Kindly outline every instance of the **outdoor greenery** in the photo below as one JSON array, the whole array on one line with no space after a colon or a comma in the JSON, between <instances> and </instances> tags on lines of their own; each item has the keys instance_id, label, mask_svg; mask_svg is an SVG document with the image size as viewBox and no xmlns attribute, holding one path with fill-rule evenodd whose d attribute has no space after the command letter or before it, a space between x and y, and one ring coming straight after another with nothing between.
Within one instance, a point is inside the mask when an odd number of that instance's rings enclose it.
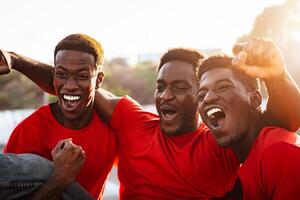
<instances>
[{"instance_id":1,"label":"outdoor greenery","mask_svg":"<svg viewBox=\"0 0 300 200\"><path fill-rule=\"evenodd\" d=\"M135 66L129 66L124 58L115 58L110 61L106 61L104 65L105 77L102 87L110 91L116 95L129 95L142 104L153 104L153 96L155 88L155 80L157 71L155 64L150 62L144 63L140 63ZM12 71L10 74L1 76L0 79L0 110L27 108L36 108L46 103L55 101L57 97L51 96L46 94L27 78L16 71Z\"/></svg>"},{"instance_id":2,"label":"outdoor greenery","mask_svg":"<svg viewBox=\"0 0 300 200\"><path fill-rule=\"evenodd\" d=\"M299 52L300 42L295 39L292 33L296 30L300 30L300 22L296 20L300 13L299 7L295 6L298 0L288 0L284 3L276 6L268 7L259 15L255 19L251 32L240 37L237 41L245 41L254 37L259 37L270 38L275 41L282 50L284 54L289 72L292 74L298 85L300 85L300 65ZM116 58L105 62L104 66L105 78L102 87L117 95L129 95L142 104L152 104L155 87L155 82L157 71L157 63L147 62L137 64L130 67L125 58ZM50 102L55 101L55 97L46 95L28 79L18 73L13 71L11 74L0 77L0 110L23 108L35 108L43 104Z\"/></svg>"}]
</instances>

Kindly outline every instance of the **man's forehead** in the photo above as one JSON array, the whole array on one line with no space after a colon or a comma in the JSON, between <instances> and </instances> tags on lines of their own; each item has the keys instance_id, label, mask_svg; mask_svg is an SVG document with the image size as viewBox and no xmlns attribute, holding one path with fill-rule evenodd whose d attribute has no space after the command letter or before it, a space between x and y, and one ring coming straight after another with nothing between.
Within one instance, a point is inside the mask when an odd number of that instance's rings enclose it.
<instances>
[{"instance_id":1,"label":"man's forehead","mask_svg":"<svg viewBox=\"0 0 300 200\"><path fill-rule=\"evenodd\" d=\"M215 68L210 70L209 70L203 73L201 77L199 82L200 86L200 87L204 84L212 82L218 82L224 80L233 80L234 78L233 73L232 75L232 70L228 68Z\"/></svg>"},{"instance_id":2,"label":"man's forehead","mask_svg":"<svg viewBox=\"0 0 300 200\"><path fill-rule=\"evenodd\" d=\"M80 62L91 62L95 63L95 59L93 55L89 53L83 51L73 50L59 50L56 55L55 57L55 61L62 60L60 59L67 60L78 60Z\"/></svg>"},{"instance_id":3,"label":"man's forehead","mask_svg":"<svg viewBox=\"0 0 300 200\"><path fill-rule=\"evenodd\" d=\"M184 61L174 60L166 63L162 66L158 73L158 77L171 76L178 76L176 77L186 76L195 75L195 69L193 65Z\"/></svg>"}]
</instances>

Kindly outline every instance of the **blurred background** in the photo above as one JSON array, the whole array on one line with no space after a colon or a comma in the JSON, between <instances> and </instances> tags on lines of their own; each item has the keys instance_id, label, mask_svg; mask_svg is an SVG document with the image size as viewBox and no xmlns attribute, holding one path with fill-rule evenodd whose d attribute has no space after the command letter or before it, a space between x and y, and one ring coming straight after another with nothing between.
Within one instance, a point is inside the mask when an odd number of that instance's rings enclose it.
<instances>
[{"instance_id":1,"label":"blurred background","mask_svg":"<svg viewBox=\"0 0 300 200\"><path fill-rule=\"evenodd\" d=\"M89 0L82 1L56 0L47 1L31 0L11 0L1 2L0 15L1 19L0 48L22 54L47 63L53 63L53 52L56 44L63 38L72 33L85 33L100 41L104 48L106 60L104 64L105 76L103 87L117 95L128 94L150 111L155 112L153 98L157 68L161 55L171 47L189 47L198 49L208 54L222 52L230 54L232 45L238 41L245 41L254 37L262 37L274 40L282 50L286 60L287 68L299 86L300 84L300 4L299 0L191 0L182 1L178 0ZM12 73L0 77L0 149L4 146L13 128L23 119L40 106L56 99L43 92L25 77L14 71ZM118 185L116 170L114 168L107 185L104 200L117 199Z\"/></svg>"}]
</instances>

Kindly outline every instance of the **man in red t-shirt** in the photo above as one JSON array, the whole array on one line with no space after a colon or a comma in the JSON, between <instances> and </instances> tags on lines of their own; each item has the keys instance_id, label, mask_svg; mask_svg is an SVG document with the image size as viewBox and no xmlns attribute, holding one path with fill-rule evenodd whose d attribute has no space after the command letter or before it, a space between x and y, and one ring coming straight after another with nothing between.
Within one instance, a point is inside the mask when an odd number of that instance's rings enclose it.
<instances>
[{"instance_id":1,"label":"man in red t-shirt","mask_svg":"<svg viewBox=\"0 0 300 200\"><path fill-rule=\"evenodd\" d=\"M281 76L285 76L283 59L277 47L272 42L263 40L254 40L244 45L238 51L238 55L232 62L232 57L221 55L212 56L204 60L201 64L197 73L199 78L199 108L202 119L211 131L218 144L223 147L231 147L240 162L242 163L238 170L238 178L232 192L228 194L227 199L262 200L272 199L274 200L289 199L300 199L300 187L299 183L300 177L299 169L300 165L300 139L298 135L294 133L278 127L268 125L262 112L260 107L262 99L256 78L259 77L267 81L272 77L277 77L279 81ZM254 67L251 70L243 71L249 64ZM274 69L260 73L260 68ZM255 53L261 55L258 60ZM298 108L295 112L300 113ZM251 59L256 61L251 63ZM257 52L252 49L255 48Z\"/></svg>"},{"instance_id":2,"label":"man in red t-shirt","mask_svg":"<svg viewBox=\"0 0 300 200\"><path fill-rule=\"evenodd\" d=\"M97 112L117 130L119 141L119 159L118 174L121 185L120 194L121 199L205 199L222 196L233 187L239 165L239 161L230 149L219 147L205 125L201 123L197 112L198 102L197 98L198 82L196 75L196 70L199 65L199 60L204 57L197 51L189 49L171 49L161 59L156 85L155 100L159 116L143 111L140 105L128 97L117 97L105 91L96 92L95 105ZM296 92L295 85L290 84L290 79L282 78L281 84L267 85L270 95L267 111L265 113L267 119L273 118L292 130L300 122L292 123L295 116L293 110L280 97L284 94L292 100L298 110L300 106L298 100L300 95ZM53 93L52 89L45 79L32 75L35 66L36 74L48 74L51 78L51 66L39 63L34 65L35 61L25 59L18 55L13 55L12 59L18 61L11 67L25 74L44 89ZM274 86L279 89L274 90ZM278 105L282 105L281 110Z\"/></svg>"},{"instance_id":3,"label":"man in red t-shirt","mask_svg":"<svg viewBox=\"0 0 300 200\"><path fill-rule=\"evenodd\" d=\"M103 59L103 51L101 45L95 40L87 35L79 34L73 34L68 36L58 43L54 51L55 63L53 82L53 86L58 97L58 101L40 108L19 124L14 130L4 150L5 153L31 153L39 155L50 160L53 160L51 152L60 140L70 138L74 144L79 145L85 159L81 161L81 164L71 178L66 179L65 175L72 167L60 169L56 167L54 173L58 177L56 182L57 189L64 188L68 185L75 179L91 194L96 198L101 198L106 178L112 167L116 153L116 144L114 132L111 128L98 117L93 108L95 91L101 84L103 77L102 67ZM48 197L43 197L43 199L53 198L53 193L48 193ZM61 143L62 147L67 143ZM54 159L54 167L56 163Z\"/></svg>"}]
</instances>

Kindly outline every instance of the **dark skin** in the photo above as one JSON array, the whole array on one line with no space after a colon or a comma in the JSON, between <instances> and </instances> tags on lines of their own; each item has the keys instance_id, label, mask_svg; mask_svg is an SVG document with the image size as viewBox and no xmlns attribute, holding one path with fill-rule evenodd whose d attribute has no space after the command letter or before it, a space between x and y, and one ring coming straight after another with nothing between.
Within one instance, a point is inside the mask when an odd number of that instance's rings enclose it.
<instances>
[{"instance_id":1,"label":"dark skin","mask_svg":"<svg viewBox=\"0 0 300 200\"><path fill-rule=\"evenodd\" d=\"M271 77L264 79L268 90L269 98L266 111L265 112L270 124L274 124L292 131L296 131L300 125L300 118L298 114L300 111L300 93L297 86L288 73L284 70L284 74L275 77ZM34 60L14 53L10 53L12 60L11 64L12 68L22 73L28 77L48 93L55 94L52 84L53 76L53 66L39 62ZM97 112L105 121L109 122L116 105L121 98L116 96L106 90L100 89L95 93L95 102L94 107ZM9 68L5 61L5 64L0 67L0 71L4 73L9 72ZM285 99L281 97L285 95Z\"/></svg>"},{"instance_id":2,"label":"dark skin","mask_svg":"<svg viewBox=\"0 0 300 200\"><path fill-rule=\"evenodd\" d=\"M15 55L13 59L13 68L23 73L29 77L44 89L49 92L53 93L53 88L51 87L52 73L52 67L49 65L40 63L27 58L22 58L21 56ZM110 121L112 114L117 103L121 99L118 97L116 97L112 94L104 90L100 90L96 92L95 103L95 108L104 120ZM282 91L274 90L271 98L268 103L268 109L272 109L274 107L281 106L285 106L284 102L275 105L272 99L276 97L281 100L284 101L284 99L280 98L283 94L290 97L289 99L299 99L299 91L295 85L291 85L283 81L282 85L287 88ZM283 107L281 111L274 116L275 118L279 116L279 118L283 116L285 117L290 114L294 113L295 109L291 110L287 110ZM199 125L197 120L193 120L190 127L198 127ZM294 103L298 110L300 107L300 101ZM39 73L48 73L43 77L45 78L40 78ZM190 79L195 78L195 74L190 74ZM196 119L198 114L196 111L195 114L194 119ZM289 122L285 127L291 128ZM197 98L196 94L191 98L195 99ZM297 115L296 119L300 118ZM195 83L197 86L199 84ZM288 94L285 92L288 91Z\"/></svg>"},{"instance_id":3,"label":"dark skin","mask_svg":"<svg viewBox=\"0 0 300 200\"><path fill-rule=\"evenodd\" d=\"M95 60L92 55L87 53L69 50L58 51L55 60L55 64L53 80L53 85L58 96L58 103L51 105L51 110L55 118L64 126L73 129L80 129L86 126L91 120L93 105L95 89L102 81L102 73L97 73L98 71L95 66ZM55 171L51 176L33 196L32 199L60 199L61 194L68 185L73 182L78 174L85 159L85 153L81 147L72 143L71 139L67 139L59 142L52 152ZM73 98L79 98L78 102L75 106L69 103L65 98L66 95Z\"/></svg>"},{"instance_id":4,"label":"dark skin","mask_svg":"<svg viewBox=\"0 0 300 200\"><path fill-rule=\"evenodd\" d=\"M299 113L300 109L299 105L300 99L300 92L299 88L287 71L283 55L277 45L271 41L262 39L254 39L248 42L236 44L233 48L233 53L236 55L232 64L239 69L243 70L248 75L263 80L266 86L269 97L266 111L264 112L265 118L269 124L274 124L292 131L296 131L300 126L300 117Z\"/></svg>"},{"instance_id":5,"label":"dark skin","mask_svg":"<svg viewBox=\"0 0 300 200\"><path fill-rule=\"evenodd\" d=\"M252 50L262 43L266 42L263 40L255 40L251 46L244 44L239 44L235 45L234 52L237 56L233 64L241 67L246 71L250 69L260 69L260 74L269 74L269 76L257 77L262 79L265 81L269 96L267 107L265 114L269 124L274 124L292 131L296 131L300 125L300 117L298 113L300 113L300 94L299 89L291 77L286 70L283 61L281 63L284 65L273 65L277 69L276 66L281 66L284 70L276 70L276 73L261 73L268 71L274 71L269 69L270 65L255 65L255 67L247 65L248 60L261 62L258 55L263 51L259 47L258 50ZM52 85L53 75L53 67L50 65L36 61L31 59L14 53L10 53L12 62L11 63L12 68L22 73L28 77L48 93L56 94ZM116 105L121 98L114 95L100 88L95 95L95 101L94 108L104 121L110 121L113 112ZM0 70L4 73L10 72L7 64L4 65L0 66ZM246 52L247 56L239 56L241 52ZM267 45L268 47L273 49L272 45ZM271 56L275 54L272 52Z\"/></svg>"},{"instance_id":6,"label":"dark skin","mask_svg":"<svg viewBox=\"0 0 300 200\"><path fill-rule=\"evenodd\" d=\"M80 129L86 126L91 121L95 91L95 88L99 86L102 81L103 74L96 69L94 57L90 54L82 52L70 50L63 50L58 52L56 56L53 80L53 85L58 98L58 103L52 106L51 109L54 116L63 126L73 129ZM69 101L70 98L74 98L79 99L76 101ZM76 102L78 103L71 103Z\"/></svg>"},{"instance_id":7,"label":"dark skin","mask_svg":"<svg viewBox=\"0 0 300 200\"><path fill-rule=\"evenodd\" d=\"M228 147L232 148L240 162L243 163L247 157L252 145L260 131L266 124L263 118L263 114L260 110L260 106L262 101L260 93L257 91L248 91L242 84L233 74L230 68L216 68L203 73L199 82L200 85L199 90L199 111L204 122L212 132L218 144L224 147ZM209 117L207 113L214 108L219 108L226 114L223 120L219 122L219 126L215 127Z\"/></svg>"},{"instance_id":8,"label":"dark skin","mask_svg":"<svg viewBox=\"0 0 300 200\"><path fill-rule=\"evenodd\" d=\"M102 81L103 73L97 70L95 64L95 60L92 55L87 53L69 50L58 51L55 60L55 64L53 80L53 86L58 96L58 102L51 105L51 111L58 122L64 126L73 129L80 129L86 126L91 121L95 91L95 88L99 86ZM70 139L59 142L52 152L53 160L55 169L53 174L49 178L31 197L33 199L60 199L61 194L66 187L72 182L74 181L81 168L85 158L85 154L81 147L73 144ZM78 98L77 103L73 101L67 101L71 98Z\"/></svg>"},{"instance_id":9,"label":"dark skin","mask_svg":"<svg viewBox=\"0 0 300 200\"><path fill-rule=\"evenodd\" d=\"M79 172L84 162L85 158L85 153L81 147L77 145L73 144L71 139L66 139L58 142L57 146L52 150L52 154L54 165L54 172L44 184L40 188L30 195L30 199L35 200L41 200L45 199L54 200L60 200L61 194L68 185L75 180L76 176Z\"/></svg>"},{"instance_id":10,"label":"dark skin","mask_svg":"<svg viewBox=\"0 0 300 200\"><path fill-rule=\"evenodd\" d=\"M156 108L160 117L160 125L163 132L168 135L175 135L182 134L194 131L198 128L200 122L199 121L197 111L198 102L195 97L197 93L198 86L194 66L186 62L180 61L170 61L163 65L158 74L156 83L155 98Z\"/></svg>"}]
</instances>

